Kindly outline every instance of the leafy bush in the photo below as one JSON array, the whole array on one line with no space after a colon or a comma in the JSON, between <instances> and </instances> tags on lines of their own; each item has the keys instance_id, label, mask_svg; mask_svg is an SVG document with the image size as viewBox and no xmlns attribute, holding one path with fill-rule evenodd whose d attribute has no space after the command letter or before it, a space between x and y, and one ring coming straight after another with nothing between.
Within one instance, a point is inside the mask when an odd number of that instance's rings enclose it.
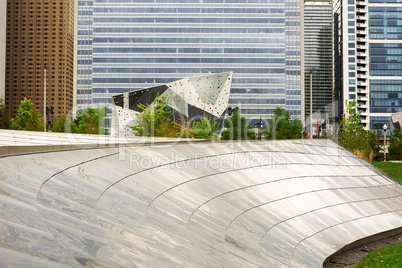
<instances>
[{"instance_id":1,"label":"leafy bush","mask_svg":"<svg viewBox=\"0 0 402 268\"><path fill-rule=\"evenodd\" d=\"M224 123L224 125L226 129L221 132L221 139L224 140L252 140L255 138L255 134L251 126L246 122L245 118L240 116L239 111L240 110L236 109L231 117L227 118Z\"/></svg>"},{"instance_id":2,"label":"leafy bush","mask_svg":"<svg viewBox=\"0 0 402 268\"><path fill-rule=\"evenodd\" d=\"M148 136L169 137L177 135L177 128L170 118L175 112L170 110L167 106L168 104L167 97L160 98L159 93L151 104L143 105L145 104L138 104L138 107L144 112L136 114L138 122L137 126L129 127L135 131L136 135L141 136ZM171 130L174 133L170 133Z\"/></svg>"},{"instance_id":3,"label":"leafy bush","mask_svg":"<svg viewBox=\"0 0 402 268\"><path fill-rule=\"evenodd\" d=\"M375 157L380 157L379 148L376 132L366 131L361 124L360 113L356 113L357 107L357 103L354 101L348 104L346 101L346 108L345 113L341 122L338 127L338 144L348 150L369 162L372 151Z\"/></svg>"},{"instance_id":4,"label":"leafy bush","mask_svg":"<svg viewBox=\"0 0 402 268\"><path fill-rule=\"evenodd\" d=\"M209 139L216 138L216 134L215 133L219 125L216 121L214 121L208 116L204 114L203 118L199 121L194 122L192 126L192 134L195 138L204 139Z\"/></svg>"},{"instance_id":5,"label":"leafy bush","mask_svg":"<svg viewBox=\"0 0 402 268\"><path fill-rule=\"evenodd\" d=\"M5 105L4 100L0 98L0 129L8 129L10 126L10 120L8 111Z\"/></svg>"},{"instance_id":6,"label":"leafy bush","mask_svg":"<svg viewBox=\"0 0 402 268\"><path fill-rule=\"evenodd\" d=\"M80 110L71 125L71 129L73 133L92 134L101 134L108 135L107 130L101 126L104 118L107 114L107 107L101 107L96 109L89 108L85 111Z\"/></svg>"},{"instance_id":7,"label":"leafy bush","mask_svg":"<svg viewBox=\"0 0 402 268\"><path fill-rule=\"evenodd\" d=\"M393 132L393 134L390 139L390 145L388 149L389 154L388 155L390 160L402 160L402 132L397 129L396 128Z\"/></svg>"},{"instance_id":8,"label":"leafy bush","mask_svg":"<svg viewBox=\"0 0 402 268\"><path fill-rule=\"evenodd\" d=\"M68 132L72 132L72 121L64 116L60 116L62 117L57 117L52 125L52 132L62 132L60 133Z\"/></svg>"},{"instance_id":9,"label":"leafy bush","mask_svg":"<svg viewBox=\"0 0 402 268\"><path fill-rule=\"evenodd\" d=\"M303 136L302 126L300 120L296 119L291 120L291 117L289 111L286 111L280 107L277 107L269 122L269 126L263 131L265 135L266 139L270 140L275 139L301 139Z\"/></svg>"},{"instance_id":10,"label":"leafy bush","mask_svg":"<svg viewBox=\"0 0 402 268\"><path fill-rule=\"evenodd\" d=\"M31 99L24 98L20 103L17 116L13 119L11 119L10 129L18 130L33 131L44 131L43 119L37 109L34 108Z\"/></svg>"}]
</instances>

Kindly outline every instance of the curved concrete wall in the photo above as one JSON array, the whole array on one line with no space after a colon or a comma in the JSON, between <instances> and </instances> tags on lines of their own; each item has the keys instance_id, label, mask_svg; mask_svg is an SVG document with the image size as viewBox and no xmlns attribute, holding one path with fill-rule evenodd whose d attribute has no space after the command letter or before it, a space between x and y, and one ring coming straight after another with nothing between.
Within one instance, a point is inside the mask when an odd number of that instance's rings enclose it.
<instances>
[{"instance_id":1,"label":"curved concrete wall","mask_svg":"<svg viewBox=\"0 0 402 268\"><path fill-rule=\"evenodd\" d=\"M272 142L198 143L156 144L152 146L129 145L123 148L90 149L29 154L0 158L0 266L47 267L91 265L106 267L321 267L326 258L346 245L372 235L402 227L402 189L400 184L382 174L371 165L327 140L306 141L295 140Z\"/></svg>"}]
</instances>

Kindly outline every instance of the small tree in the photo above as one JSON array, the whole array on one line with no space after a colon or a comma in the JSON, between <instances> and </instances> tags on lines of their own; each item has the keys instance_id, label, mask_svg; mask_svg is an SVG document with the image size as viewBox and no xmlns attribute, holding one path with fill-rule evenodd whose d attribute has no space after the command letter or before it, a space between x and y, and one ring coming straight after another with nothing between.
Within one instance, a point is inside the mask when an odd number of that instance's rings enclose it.
<instances>
[{"instance_id":1,"label":"small tree","mask_svg":"<svg viewBox=\"0 0 402 268\"><path fill-rule=\"evenodd\" d=\"M251 126L246 122L245 118L240 116L238 108L237 110L236 108L233 114L233 115L225 120L224 125L226 129L221 132L221 139L224 140L253 140L255 136L254 132Z\"/></svg>"},{"instance_id":2,"label":"small tree","mask_svg":"<svg viewBox=\"0 0 402 268\"><path fill-rule=\"evenodd\" d=\"M379 157L379 148L378 144L377 135L373 132L365 130L361 124L360 126L361 121L360 116L361 112L357 114L357 103L354 101L350 103L346 103L346 107L345 112L343 118L338 127L338 144L348 150L364 159L368 161L372 152L374 153L374 157Z\"/></svg>"},{"instance_id":3,"label":"small tree","mask_svg":"<svg viewBox=\"0 0 402 268\"><path fill-rule=\"evenodd\" d=\"M395 160L402 160L402 132L397 129L394 129L392 136L390 138L390 145L388 149L388 155L390 159Z\"/></svg>"},{"instance_id":4,"label":"small tree","mask_svg":"<svg viewBox=\"0 0 402 268\"><path fill-rule=\"evenodd\" d=\"M295 119L291 120L291 117L289 111L286 111L280 107L277 107L269 122L269 127L265 128L264 132L266 139L270 140L275 139L301 139L303 136L302 126L299 119Z\"/></svg>"},{"instance_id":5,"label":"small tree","mask_svg":"<svg viewBox=\"0 0 402 268\"><path fill-rule=\"evenodd\" d=\"M107 129L103 128L102 125L104 117L107 115L107 107L100 107L96 109L89 108L85 111L78 111L76 118L73 120L71 129L73 133L92 134L100 134L107 135Z\"/></svg>"},{"instance_id":6,"label":"small tree","mask_svg":"<svg viewBox=\"0 0 402 268\"><path fill-rule=\"evenodd\" d=\"M18 114L15 119L11 119L11 123L10 128L13 129L17 130L36 131L43 131L44 129L43 119L38 111L33 106L30 99L28 99L24 98L19 105Z\"/></svg>"},{"instance_id":7,"label":"small tree","mask_svg":"<svg viewBox=\"0 0 402 268\"><path fill-rule=\"evenodd\" d=\"M174 122L172 122L170 118L176 111L170 111L167 106L168 104L167 97L159 98L159 93L151 104L143 105L145 104L138 104L138 107L144 112L136 114L138 122L137 126L129 127L135 131L138 136L156 136L163 137L169 136L173 133L169 133L169 131L172 131L174 126ZM177 133L177 126L175 131Z\"/></svg>"},{"instance_id":8,"label":"small tree","mask_svg":"<svg viewBox=\"0 0 402 268\"><path fill-rule=\"evenodd\" d=\"M212 120L213 119L205 114L204 114L203 118L199 121L194 122L192 126L193 130L193 134L195 138L204 139L209 139L216 138L216 134L215 133L219 125L217 122Z\"/></svg>"},{"instance_id":9,"label":"small tree","mask_svg":"<svg viewBox=\"0 0 402 268\"><path fill-rule=\"evenodd\" d=\"M72 132L72 121L64 116L60 116L62 117L57 117L52 125L52 132L62 132L60 133L68 132Z\"/></svg>"},{"instance_id":10,"label":"small tree","mask_svg":"<svg viewBox=\"0 0 402 268\"><path fill-rule=\"evenodd\" d=\"M8 129L10 126L10 120L8 111L5 105L4 100L0 98L0 129Z\"/></svg>"}]
</instances>

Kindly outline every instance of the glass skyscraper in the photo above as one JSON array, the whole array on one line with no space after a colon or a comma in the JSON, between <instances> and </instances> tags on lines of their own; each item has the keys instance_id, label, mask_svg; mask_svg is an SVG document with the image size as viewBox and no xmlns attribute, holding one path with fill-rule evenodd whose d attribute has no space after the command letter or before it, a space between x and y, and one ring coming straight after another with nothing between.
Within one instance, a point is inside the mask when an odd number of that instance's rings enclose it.
<instances>
[{"instance_id":1,"label":"glass skyscraper","mask_svg":"<svg viewBox=\"0 0 402 268\"><path fill-rule=\"evenodd\" d=\"M391 114L402 111L402 30L402 0L339 0L334 3L335 35L335 60L336 88L339 111L346 101L358 100L358 110L362 112L361 116L362 122L367 129L376 129L376 124L382 125L387 124L389 133L389 122ZM381 138L383 132L382 127L378 131Z\"/></svg>"},{"instance_id":2,"label":"glass skyscraper","mask_svg":"<svg viewBox=\"0 0 402 268\"><path fill-rule=\"evenodd\" d=\"M188 77L211 73L234 71L234 77L229 106L239 107L246 119L269 118L278 105L286 109L294 116L302 118L301 82L300 1L294 0L86 0L80 0L78 4L78 19L77 104L78 108L110 106L112 95L166 83Z\"/></svg>"},{"instance_id":3,"label":"glass skyscraper","mask_svg":"<svg viewBox=\"0 0 402 268\"><path fill-rule=\"evenodd\" d=\"M327 114L332 119L333 87L333 74L332 21L332 6L330 2L324 3L310 2L306 1L304 7L304 37L305 93L305 98L306 116L310 114L310 72L311 70L312 85L313 113Z\"/></svg>"}]
</instances>

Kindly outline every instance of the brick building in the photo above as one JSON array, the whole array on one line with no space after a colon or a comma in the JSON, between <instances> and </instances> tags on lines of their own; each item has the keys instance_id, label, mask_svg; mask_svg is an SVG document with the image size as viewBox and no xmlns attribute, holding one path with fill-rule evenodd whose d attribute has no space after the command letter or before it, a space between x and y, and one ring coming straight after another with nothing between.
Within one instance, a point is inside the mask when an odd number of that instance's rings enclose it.
<instances>
[{"instance_id":1,"label":"brick building","mask_svg":"<svg viewBox=\"0 0 402 268\"><path fill-rule=\"evenodd\" d=\"M6 64L5 85L5 99L6 105L12 117L16 115L20 101L25 97L30 98L37 109L43 114L44 88L44 66L47 65L46 85L46 106L54 106L54 116L67 114L73 107L74 50L74 0L7 0Z\"/></svg>"}]
</instances>

